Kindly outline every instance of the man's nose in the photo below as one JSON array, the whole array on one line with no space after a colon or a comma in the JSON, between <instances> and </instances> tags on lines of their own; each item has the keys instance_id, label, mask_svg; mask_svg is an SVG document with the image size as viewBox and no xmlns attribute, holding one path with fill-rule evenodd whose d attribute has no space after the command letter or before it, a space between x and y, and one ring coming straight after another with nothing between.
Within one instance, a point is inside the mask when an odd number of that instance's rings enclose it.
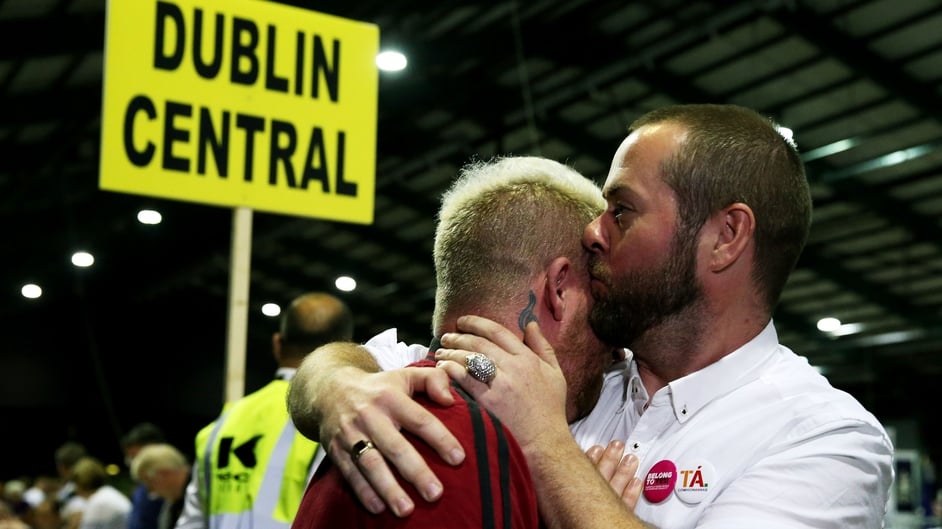
<instances>
[{"instance_id":1,"label":"man's nose","mask_svg":"<svg viewBox=\"0 0 942 529\"><path fill-rule=\"evenodd\" d=\"M601 221L601 216L596 218L588 224L584 230L582 242L586 250L596 253L604 252L608 247L602 232Z\"/></svg>"}]
</instances>

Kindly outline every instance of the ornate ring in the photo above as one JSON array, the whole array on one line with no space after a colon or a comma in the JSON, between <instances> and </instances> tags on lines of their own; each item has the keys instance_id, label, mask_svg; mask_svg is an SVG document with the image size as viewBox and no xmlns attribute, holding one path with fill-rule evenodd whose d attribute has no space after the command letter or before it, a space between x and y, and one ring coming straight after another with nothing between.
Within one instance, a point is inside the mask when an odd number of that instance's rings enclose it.
<instances>
[{"instance_id":1,"label":"ornate ring","mask_svg":"<svg viewBox=\"0 0 942 529\"><path fill-rule=\"evenodd\" d=\"M368 451L375 448L375 446L372 441L366 440L360 440L353 445L350 451L350 453L355 462L358 462L361 457Z\"/></svg>"},{"instance_id":2,"label":"ornate ring","mask_svg":"<svg viewBox=\"0 0 942 529\"><path fill-rule=\"evenodd\" d=\"M496 374L496 366L492 360L486 356L480 353L472 353L465 358L467 372L474 378L482 383L489 384L494 378Z\"/></svg>"}]
</instances>

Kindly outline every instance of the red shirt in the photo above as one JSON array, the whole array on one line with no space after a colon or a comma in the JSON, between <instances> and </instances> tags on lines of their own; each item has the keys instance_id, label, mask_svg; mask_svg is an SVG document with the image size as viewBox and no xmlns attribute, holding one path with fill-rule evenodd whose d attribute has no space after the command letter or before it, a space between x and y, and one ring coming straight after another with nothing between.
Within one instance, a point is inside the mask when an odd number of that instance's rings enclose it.
<instances>
[{"instance_id":1,"label":"red shirt","mask_svg":"<svg viewBox=\"0 0 942 529\"><path fill-rule=\"evenodd\" d=\"M450 466L422 440L403 431L444 485L444 493L437 502L427 503L399 477L404 489L411 492L416 506L414 512L406 518L397 518L388 508L378 516L370 513L360 504L353 491L329 459L324 460L306 491L291 529L337 528L342 529L388 527L494 529L535 529L539 527L536 499L528 467L519 447L507 428L460 389L452 386L455 404L449 407L441 407L420 394L414 398L436 415L461 443L466 453L465 461L459 466ZM433 366L435 362L421 361L413 366Z\"/></svg>"}]
</instances>

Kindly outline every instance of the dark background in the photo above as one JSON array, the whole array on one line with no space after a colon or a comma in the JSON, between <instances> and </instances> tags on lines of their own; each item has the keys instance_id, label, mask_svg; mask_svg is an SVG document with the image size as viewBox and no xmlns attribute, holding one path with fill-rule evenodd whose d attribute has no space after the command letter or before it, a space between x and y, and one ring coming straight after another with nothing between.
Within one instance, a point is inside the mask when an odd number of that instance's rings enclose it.
<instances>
[{"instance_id":1,"label":"dark background","mask_svg":"<svg viewBox=\"0 0 942 529\"><path fill-rule=\"evenodd\" d=\"M430 243L438 198L463 162L502 153L539 154L561 160L601 182L630 121L649 109L676 102L730 102L752 107L792 128L806 160L816 206L812 236L774 318L782 341L823 369L834 384L851 392L897 433L897 444L942 459L937 406L942 379L942 262L940 228L942 205L942 31L942 3L931 1L685 1L431 2L305 2L303 7L379 25L383 46L401 46L411 62L404 72L380 75L375 223L365 226L254 212L246 392L262 386L275 371L268 343L277 323L258 312L263 302L285 303L305 290L331 289L336 275L352 274L361 285L354 293L339 293L356 312L358 341L396 325L406 341L427 342L434 287ZM120 462L119 437L144 419L162 425L176 445L190 453L194 433L222 407L232 210L98 190L104 0L0 0L0 250L6 259L0 275L0 418L3 422L0 478L51 472L53 449L69 438L82 442L104 460ZM837 337L818 332L814 322L829 314L863 327L859 333ZM138 209L147 205L163 212L164 223L146 227L133 220ZM97 263L90 269L73 269L68 258L79 247L93 252ZM18 288L27 281L40 281L46 293L39 301L22 299ZM849 139L851 148L827 155L821 149Z\"/></svg>"}]
</instances>

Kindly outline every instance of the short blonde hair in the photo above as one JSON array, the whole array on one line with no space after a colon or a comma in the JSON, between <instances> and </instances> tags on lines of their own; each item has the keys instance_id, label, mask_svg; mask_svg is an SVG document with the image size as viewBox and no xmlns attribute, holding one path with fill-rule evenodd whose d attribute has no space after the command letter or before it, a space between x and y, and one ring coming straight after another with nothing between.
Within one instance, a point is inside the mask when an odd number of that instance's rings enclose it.
<instances>
[{"instance_id":1,"label":"short blonde hair","mask_svg":"<svg viewBox=\"0 0 942 529\"><path fill-rule=\"evenodd\" d=\"M443 196L438 218L433 255L437 278L436 300L433 318L433 334L441 327L446 313L455 307L467 309L494 304L514 303L515 298L526 295L525 284L552 259L561 256L571 257L576 266L584 266L585 258L581 243L584 227L605 209L605 202L597 185L570 167L546 158L527 156L508 156L471 163L462 168L456 180Z\"/></svg>"},{"instance_id":2,"label":"short blonde hair","mask_svg":"<svg viewBox=\"0 0 942 529\"><path fill-rule=\"evenodd\" d=\"M185 457L181 452L171 445L164 443L146 445L133 459L131 465L131 475L135 480L140 481L146 478L151 478L160 470L186 468L188 467L188 463Z\"/></svg>"},{"instance_id":3,"label":"short blonde hair","mask_svg":"<svg viewBox=\"0 0 942 529\"><path fill-rule=\"evenodd\" d=\"M73 467L73 480L77 488L84 490L89 490L94 491L108 483L108 478L104 465L97 459L89 456L86 456L79 459Z\"/></svg>"}]
</instances>

